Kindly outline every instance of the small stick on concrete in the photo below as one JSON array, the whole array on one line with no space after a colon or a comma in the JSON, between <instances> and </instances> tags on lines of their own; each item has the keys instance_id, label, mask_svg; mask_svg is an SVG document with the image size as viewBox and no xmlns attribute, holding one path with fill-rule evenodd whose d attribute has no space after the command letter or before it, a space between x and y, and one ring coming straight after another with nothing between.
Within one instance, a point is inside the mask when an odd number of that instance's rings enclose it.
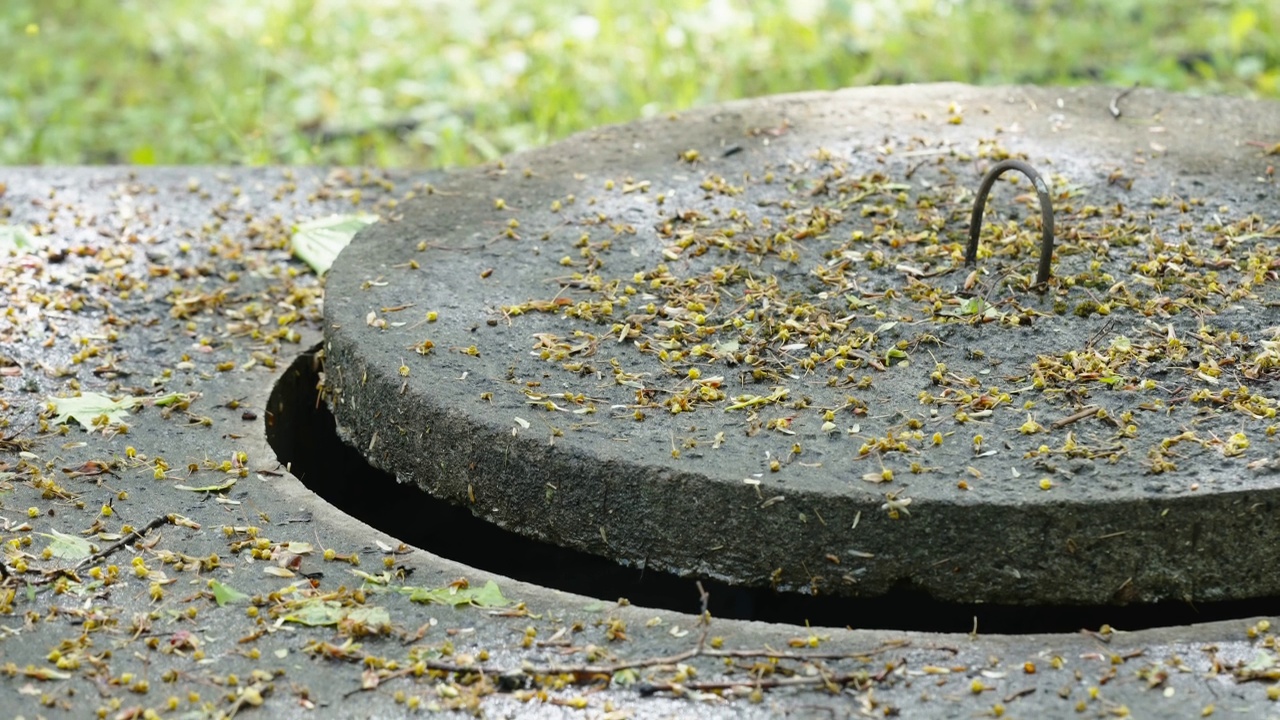
<instances>
[{"instance_id":1,"label":"small stick on concrete","mask_svg":"<svg viewBox=\"0 0 1280 720\"><path fill-rule=\"evenodd\" d=\"M1110 113L1114 119L1119 119L1122 113L1119 107L1119 102L1139 86L1136 81L1132 86L1120 92L1111 99L1108 108Z\"/></svg>"},{"instance_id":2,"label":"small stick on concrete","mask_svg":"<svg viewBox=\"0 0 1280 720\"><path fill-rule=\"evenodd\" d=\"M862 673L831 674L822 674L811 676L778 678L774 677L737 681L712 681L681 683L646 683L636 686L641 697L651 696L660 692L674 692L691 691L706 692L739 689L769 689L773 688L818 685L837 687L867 681L868 677Z\"/></svg>"},{"instance_id":3,"label":"small stick on concrete","mask_svg":"<svg viewBox=\"0 0 1280 720\"><path fill-rule=\"evenodd\" d=\"M709 598L709 594L704 588L700 580L697 580L696 585L698 590L701 610L699 621L703 627L698 640L696 648L696 652L700 654L704 650L707 637L710 631L711 620L711 616L708 609Z\"/></svg>"},{"instance_id":4,"label":"small stick on concrete","mask_svg":"<svg viewBox=\"0 0 1280 720\"><path fill-rule=\"evenodd\" d=\"M709 657L758 658L810 661L815 660L844 660L867 657L908 646L910 642L906 640L888 642L866 651L836 652L816 653L747 649L749 650L709 650L702 654ZM945 650L949 648L938 648Z\"/></svg>"},{"instance_id":5,"label":"small stick on concrete","mask_svg":"<svg viewBox=\"0 0 1280 720\"><path fill-rule=\"evenodd\" d=\"M1097 405L1088 405L1069 416L1052 423L1051 428L1056 429L1089 417L1095 414L1099 408Z\"/></svg>"},{"instance_id":6,"label":"small stick on concrete","mask_svg":"<svg viewBox=\"0 0 1280 720\"><path fill-rule=\"evenodd\" d=\"M764 658L782 660L811 661L824 660L845 660L870 656L909 645L907 640L890 641L868 651L824 652L800 652L759 649L728 650L707 648L706 643L710 628L711 619L708 609L709 594L698 581L697 585L702 611L700 621L704 626L695 648L669 656L644 658L607 665L573 665L524 668L522 672L526 675L571 675L576 678L609 677L620 671L659 666L673 666L701 657L740 658ZM457 672L454 667L443 667L444 663L427 662L428 668ZM654 693L672 688L654 685ZM688 688L693 686L681 685Z\"/></svg>"},{"instance_id":7,"label":"small stick on concrete","mask_svg":"<svg viewBox=\"0 0 1280 720\"><path fill-rule=\"evenodd\" d=\"M571 674L577 676L610 675L623 670L665 665L675 665L699 657L740 658L762 658L782 660L812 661L819 660L846 660L870 656L910 645L908 640L889 642L866 651L826 652L798 652L763 649L724 650L696 648L670 656L647 658L631 661L625 661L610 665L594 666L547 666L531 668L524 671L529 674L542 675ZM435 669L447 670L450 668L440 667Z\"/></svg>"},{"instance_id":8,"label":"small stick on concrete","mask_svg":"<svg viewBox=\"0 0 1280 720\"><path fill-rule=\"evenodd\" d=\"M152 530L173 522L171 515L163 515L152 520L148 524L129 533L121 540L79 561L73 568L73 572L104 559L137 539L141 539L145 535Z\"/></svg>"},{"instance_id":9,"label":"small stick on concrete","mask_svg":"<svg viewBox=\"0 0 1280 720\"><path fill-rule=\"evenodd\" d=\"M123 539L82 559L70 568L56 568L44 571L42 576L34 579L25 581L28 585L37 587L47 585L62 577L67 577L80 583L77 573L86 567L113 554L133 541L142 537L150 531L163 525L173 523L172 515L166 515L154 519L145 526L131 532ZM7 566L0 562L0 580L6 580L12 576Z\"/></svg>"},{"instance_id":10,"label":"small stick on concrete","mask_svg":"<svg viewBox=\"0 0 1280 720\"><path fill-rule=\"evenodd\" d=\"M528 682L536 676L571 676L576 683L600 682L621 671L660 666L673 666L701 657L738 658L762 658L808 662L858 659L909 646L909 640L893 640L866 651L822 652L779 651L766 648L733 650L709 649L705 645L712 620L708 610L709 593L697 582L702 613L699 621L704 627L695 647L680 653L667 656L643 658L606 665L562 665L529 666L504 670L476 665L463 665L437 660L421 660L427 669L458 675L471 674ZM642 697L660 692L709 691L737 688L769 688L810 685L842 686L867 681L867 676L863 672L836 674L827 672L814 676L759 679L747 681L710 681L690 683L644 683L637 686ZM379 686L392 679L407 676L407 668L381 679ZM375 688L360 687L344 693L344 698ZM350 654L351 660L361 660L365 655L362 651ZM955 648L941 647L936 649L956 652Z\"/></svg>"},{"instance_id":11,"label":"small stick on concrete","mask_svg":"<svg viewBox=\"0 0 1280 720\"><path fill-rule=\"evenodd\" d=\"M1025 696L1033 694L1038 690L1033 686L1031 687L1027 687L1007 695L1003 698L1003 702L1006 704L1010 703L1015 700Z\"/></svg>"}]
</instances>

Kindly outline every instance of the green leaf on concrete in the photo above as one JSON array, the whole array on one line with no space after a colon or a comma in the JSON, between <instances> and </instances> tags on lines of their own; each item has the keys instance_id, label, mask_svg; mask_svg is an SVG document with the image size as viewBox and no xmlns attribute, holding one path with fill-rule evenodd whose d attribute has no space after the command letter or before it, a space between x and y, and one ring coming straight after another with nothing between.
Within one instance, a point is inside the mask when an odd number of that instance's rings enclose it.
<instances>
[{"instance_id":1,"label":"green leaf on concrete","mask_svg":"<svg viewBox=\"0 0 1280 720\"><path fill-rule=\"evenodd\" d=\"M626 668L613 674L610 681L613 686L620 687L628 687L633 685L641 679L639 673L633 668Z\"/></svg>"},{"instance_id":2,"label":"green leaf on concrete","mask_svg":"<svg viewBox=\"0 0 1280 720\"><path fill-rule=\"evenodd\" d=\"M5 225L0 225L0 253L15 252L25 252L35 248L30 234L24 227Z\"/></svg>"},{"instance_id":3,"label":"green leaf on concrete","mask_svg":"<svg viewBox=\"0 0 1280 720\"><path fill-rule=\"evenodd\" d=\"M49 533L37 533L52 540L46 549L51 551L53 557L66 560L80 560L90 556L93 551L93 547L88 540L77 536L65 534L54 529Z\"/></svg>"},{"instance_id":4,"label":"green leaf on concrete","mask_svg":"<svg viewBox=\"0 0 1280 720\"><path fill-rule=\"evenodd\" d=\"M319 275L325 274L338 254L351 240L358 231L378 219L376 215L362 214L351 214L347 215L335 215L295 225L291 249L294 255L305 262Z\"/></svg>"},{"instance_id":5,"label":"green leaf on concrete","mask_svg":"<svg viewBox=\"0 0 1280 720\"><path fill-rule=\"evenodd\" d=\"M967 316L975 315L983 311L984 306L984 302L981 297L975 296L966 300L956 312L955 314Z\"/></svg>"},{"instance_id":6,"label":"green leaf on concrete","mask_svg":"<svg viewBox=\"0 0 1280 720\"><path fill-rule=\"evenodd\" d=\"M216 604L221 607L229 603L233 603L248 599L248 595L218 581L214 580L210 584Z\"/></svg>"},{"instance_id":7,"label":"green leaf on concrete","mask_svg":"<svg viewBox=\"0 0 1280 720\"><path fill-rule=\"evenodd\" d=\"M1274 656L1264 650L1259 649L1256 653L1254 658L1244 666L1243 670L1250 672L1259 672L1271 669L1276 665L1276 660Z\"/></svg>"},{"instance_id":8,"label":"green leaf on concrete","mask_svg":"<svg viewBox=\"0 0 1280 720\"><path fill-rule=\"evenodd\" d=\"M162 407L175 404L187 398L187 395L181 393L174 392L156 397L152 401L154 405Z\"/></svg>"},{"instance_id":9,"label":"green leaf on concrete","mask_svg":"<svg viewBox=\"0 0 1280 720\"><path fill-rule=\"evenodd\" d=\"M335 625L345 617L348 611L337 601L328 601L317 598L310 598L297 603L294 607L294 611L284 616L283 620L309 626L324 626Z\"/></svg>"},{"instance_id":10,"label":"green leaf on concrete","mask_svg":"<svg viewBox=\"0 0 1280 720\"><path fill-rule=\"evenodd\" d=\"M51 422L55 425L65 424L73 420L90 432L99 427L105 427L122 423L129 410L139 402L136 398L126 397L119 400L113 400L108 396L97 393L88 392L76 397L61 398L51 397L47 398L54 408L55 416Z\"/></svg>"},{"instance_id":11,"label":"green leaf on concrete","mask_svg":"<svg viewBox=\"0 0 1280 720\"><path fill-rule=\"evenodd\" d=\"M740 347L739 341L735 340L728 340L728 341L717 343L715 347L715 352L720 355L729 355L738 351Z\"/></svg>"},{"instance_id":12,"label":"green leaf on concrete","mask_svg":"<svg viewBox=\"0 0 1280 720\"><path fill-rule=\"evenodd\" d=\"M939 315L949 317L970 317L979 315L988 319L999 319L1001 315L1000 311L982 298L978 296L970 297L958 307L940 312Z\"/></svg>"},{"instance_id":13,"label":"green leaf on concrete","mask_svg":"<svg viewBox=\"0 0 1280 720\"><path fill-rule=\"evenodd\" d=\"M483 587L476 591L472 603L474 606L484 608L493 608L504 607L512 603L511 601L504 597L495 581L489 581Z\"/></svg>"},{"instance_id":14,"label":"green leaf on concrete","mask_svg":"<svg viewBox=\"0 0 1280 720\"><path fill-rule=\"evenodd\" d=\"M409 594L412 601L427 604L440 604L458 606L469 605L481 608L495 608L508 606L512 602L504 597L494 581L489 581L481 588L449 586L431 589L419 587L401 587L401 592Z\"/></svg>"},{"instance_id":15,"label":"green leaf on concrete","mask_svg":"<svg viewBox=\"0 0 1280 720\"><path fill-rule=\"evenodd\" d=\"M346 616L346 622L364 626L370 630L382 632L381 631L389 630L391 623L389 612L385 608L378 606L357 606L349 610Z\"/></svg>"}]
</instances>

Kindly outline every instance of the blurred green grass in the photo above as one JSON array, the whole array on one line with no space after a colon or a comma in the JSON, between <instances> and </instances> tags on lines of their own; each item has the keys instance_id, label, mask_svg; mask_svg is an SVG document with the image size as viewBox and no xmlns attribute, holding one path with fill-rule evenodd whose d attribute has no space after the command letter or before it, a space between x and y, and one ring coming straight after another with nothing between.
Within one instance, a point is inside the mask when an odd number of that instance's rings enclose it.
<instances>
[{"instance_id":1,"label":"blurred green grass","mask_svg":"<svg viewBox=\"0 0 1280 720\"><path fill-rule=\"evenodd\" d=\"M540 0L163 0L4 0L0 5L0 44L6 70L0 74L0 163L333 164L434 167L472 163L558 138L579 129L736 97L867 84L944 80L997 83L1141 85L1206 93L1280 97L1280 3L1275 0L892 0L688 0L544 2Z\"/></svg>"}]
</instances>

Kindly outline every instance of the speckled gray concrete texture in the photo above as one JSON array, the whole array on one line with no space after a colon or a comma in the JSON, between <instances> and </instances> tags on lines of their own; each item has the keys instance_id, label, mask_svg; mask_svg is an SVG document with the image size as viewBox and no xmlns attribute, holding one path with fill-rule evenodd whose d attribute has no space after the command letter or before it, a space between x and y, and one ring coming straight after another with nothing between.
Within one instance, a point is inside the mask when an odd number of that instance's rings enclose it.
<instances>
[{"instance_id":1,"label":"speckled gray concrete texture","mask_svg":"<svg viewBox=\"0 0 1280 720\"><path fill-rule=\"evenodd\" d=\"M1118 100L1119 119L1108 110L1116 91L1105 89L981 88L946 84L858 89L737 102L595 131L444 179L356 238L335 264L326 305L327 389L342 435L376 465L505 528L636 566L793 592L872 597L905 586L958 602L1098 604L1261 597L1280 593L1277 410L1280 393L1280 209L1273 168L1280 105L1239 99L1195 98L1139 89ZM1025 159L1045 177L1056 210L1057 244L1049 289L1031 288L1040 237L1039 212L1026 182L999 183L988 204L977 268L962 264L969 214L982 172L1006 156Z\"/></svg>"},{"instance_id":2,"label":"speckled gray concrete texture","mask_svg":"<svg viewBox=\"0 0 1280 720\"><path fill-rule=\"evenodd\" d=\"M323 285L285 249L292 224L331 213L374 212L393 222L411 197L450 182L439 175L314 169L174 168L24 168L0 170L0 229L20 229L24 243L0 255L0 718L220 718L437 717L646 719L886 716L952 718L1276 717L1275 617L1133 632L1121 626L1065 635L1000 636L813 628L710 619L562 593L504 578L408 546L328 505L291 474L265 439L315 407L298 407L280 390L315 372L302 352L321 340ZM58 423L47 403L79 393L138 400L122 424L94 430ZM491 607L415 602L412 593L463 587L495 583L508 601ZM356 491L382 496L372 475L348 479Z\"/></svg>"}]
</instances>

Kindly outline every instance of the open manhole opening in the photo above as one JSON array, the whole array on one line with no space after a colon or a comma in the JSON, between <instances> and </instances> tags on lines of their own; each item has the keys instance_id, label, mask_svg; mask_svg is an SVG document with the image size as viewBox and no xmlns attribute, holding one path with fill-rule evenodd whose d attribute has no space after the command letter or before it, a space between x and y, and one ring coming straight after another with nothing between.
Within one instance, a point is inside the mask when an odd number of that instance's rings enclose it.
<instances>
[{"instance_id":1,"label":"open manhole opening","mask_svg":"<svg viewBox=\"0 0 1280 720\"><path fill-rule=\"evenodd\" d=\"M416 547L466 565L536 585L610 601L623 598L636 605L696 614L699 610L696 581L709 591L709 611L718 618L817 626L933 632L969 632L976 628L982 634L1027 634L1073 632L1110 626L1124 631L1254 617L1272 613L1280 603L1276 597L1197 603L1170 601L1115 606L971 604L933 600L927 592L901 584L885 594L870 599L816 595L734 586L707 578L683 577L649 568L624 566L602 557L530 539L498 527L474 515L470 509L434 498L368 463L359 451L340 440L332 413L320 396L321 364L318 347L299 356L276 385L268 402L267 439L279 458L312 491L347 514Z\"/></svg>"}]
</instances>

